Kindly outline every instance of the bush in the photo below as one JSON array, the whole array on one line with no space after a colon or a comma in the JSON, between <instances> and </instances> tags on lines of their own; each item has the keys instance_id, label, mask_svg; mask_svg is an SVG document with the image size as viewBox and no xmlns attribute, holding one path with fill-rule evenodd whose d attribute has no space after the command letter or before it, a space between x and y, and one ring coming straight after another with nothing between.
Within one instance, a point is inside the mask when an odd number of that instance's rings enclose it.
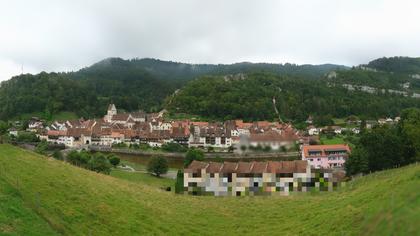
<instances>
[{"instance_id":1,"label":"bush","mask_svg":"<svg viewBox=\"0 0 420 236\"><path fill-rule=\"evenodd\" d=\"M113 146L111 147L116 148L127 148L128 147L127 144L123 143L116 143L111 145Z\"/></svg>"},{"instance_id":2,"label":"bush","mask_svg":"<svg viewBox=\"0 0 420 236\"><path fill-rule=\"evenodd\" d=\"M186 167L194 160L200 161L204 160L204 154L201 150L195 149L190 149L186 154L184 161L184 167Z\"/></svg>"},{"instance_id":3,"label":"bush","mask_svg":"<svg viewBox=\"0 0 420 236\"><path fill-rule=\"evenodd\" d=\"M53 153L52 157L57 160L63 160L63 156L61 152L59 150L55 150Z\"/></svg>"},{"instance_id":4,"label":"bush","mask_svg":"<svg viewBox=\"0 0 420 236\"><path fill-rule=\"evenodd\" d=\"M264 152L270 152L271 150L271 146L265 146L263 149Z\"/></svg>"},{"instance_id":5,"label":"bush","mask_svg":"<svg viewBox=\"0 0 420 236\"><path fill-rule=\"evenodd\" d=\"M66 160L70 163L77 166L86 168L91 158L91 156L88 152L84 151L79 152L74 150L75 151L72 151L67 155Z\"/></svg>"},{"instance_id":6,"label":"bush","mask_svg":"<svg viewBox=\"0 0 420 236\"><path fill-rule=\"evenodd\" d=\"M149 144L145 143L140 143L139 145L139 149L143 150L147 150L151 148L151 146Z\"/></svg>"},{"instance_id":7,"label":"bush","mask_svg":"<svg viewBox=\"0 0 420 236\"><path fill-rule=\"evenodd\" d=\"M184 176L182 171L180 170L178 170L177 175L175 187L175 193L183 193L184 191Z\"/></svg>"},{"instance_id":8,"label":"bush","mask_svg":"<svg viewBox=\"0 0 420 236\"><path fill-rule=\"evenodd\" d=\"M37 142L41 141L39 139L34 133L30 132L19 132L18 136L16 140L16 141L21 142Z\"/></svg>"},{"instance_id":9,"label":"bush","mask_svg":"<svg viewBox=\"0 0 420 236\"><path fill-rule=\"evenodd\" d=\"M96 153L92 156L91 156L88 162L88 167L89 169L98 173L102 173L109 174L111 170L111 165L108 159L101 153Z\"/></svg>"},{"instance_id":10,"label":"bush","mask_svg":"<svg viewBox=\"0 0 420 236\"><path fill-rule=\"evenodd\" d=\"M38 143L35 149L35 152L40 153L38 154L46 155L48 148L48 144L44 139L42 142Z\"/></svg>"},{"instance_id":11,"label":"bush","mask_svg":"<svg viewBox=\"0 0 420 236\"><path fill-rule=\"evenodd\" d=\"M9 127L9 125L5 122L0 120L0 135L3 134L5 134L7 131Z\"/></svg>"},{"instance_id":12,"label":"bush","mask_svg":"<svg viewBox=\"0 0 420 236\"><path fill-rule=\"evenodd\" d=\"M286 153L287 151L287 150L286 146L281 146L280 149L280 151Z\"/></svg>"},{"instance_id":13,"label":"bush","mask_svg":"<svg viewBox=\"0 0 420 236\"><path fill-rule=\"evenodd\" d=\"M162 150L169 152L186 152L187 150L187 148L180 144L172 142L164 144L163 144L161 148L162 148Z\"/></svg>"},{"instance_id":14,"label":"bush","mask_svg":"<svg viewBox=\"0 0 420 236\"><path fill-rule=\"evenodd\" d=\"M167 173L168 169L168 165L167 160L163 157L155 157L150 160L147 167L147 171L152 174L157 175L155 176L160 177L161 174L163 174Z\"/></svg>"},{"instance_id":15,"label":"bush","mask_svg":"<svg viewBox=\"0 0 420 236\"><path fill-rule=\"evenodd\" d=\"M116 155L112 154L108 156L108 159L111 165L113 165L115 168L120 162L120 157L119 159Z\"/></svg>"},{"instance_id":16,"label":"bush","mask_svg":"<svg viewBox=\"0 0 420 236\"><path fill-rule=\"evenodd\" d=\"M135 150L140 149L140 145L136 143L134 144L130 144L129 148L133 149L137 149Z\"/></svg>"}]
</instances>

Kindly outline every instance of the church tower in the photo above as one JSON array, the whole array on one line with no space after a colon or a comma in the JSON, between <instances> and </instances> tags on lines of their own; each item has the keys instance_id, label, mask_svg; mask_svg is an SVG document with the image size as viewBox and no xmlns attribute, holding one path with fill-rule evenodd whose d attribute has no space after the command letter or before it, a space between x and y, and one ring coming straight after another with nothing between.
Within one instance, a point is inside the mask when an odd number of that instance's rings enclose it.
<instances>
[{"instance_id":1,"label":"church tower","mask_svg":"<svg viewBox=\"0 0 420 236\"><path fill-rule=\"evenodd\" d=\"M104 119L106 122L110 122L112 121L112 117L117 114L117 110L115 105L113 104L109 104L107 112L107 115L105 115Z\"/></svg>"}]
</instances>

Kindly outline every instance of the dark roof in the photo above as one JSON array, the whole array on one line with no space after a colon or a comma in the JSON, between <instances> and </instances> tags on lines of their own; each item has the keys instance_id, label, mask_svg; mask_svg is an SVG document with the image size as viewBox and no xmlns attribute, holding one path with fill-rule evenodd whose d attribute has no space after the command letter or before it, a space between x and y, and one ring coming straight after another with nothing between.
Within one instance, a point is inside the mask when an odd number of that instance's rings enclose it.
<instances>
[{"instance_id":1,"label":"dark roof","mask_svg":"<svg viewBox=\"0 0 420 236\"><path fill-rule=\"evenodd\" d=\"M120 113L122 114L117 114L112 116L112 120L125 121L127 121L129 117L129 114L125 113Z\"/></svg>"}]
</instances>

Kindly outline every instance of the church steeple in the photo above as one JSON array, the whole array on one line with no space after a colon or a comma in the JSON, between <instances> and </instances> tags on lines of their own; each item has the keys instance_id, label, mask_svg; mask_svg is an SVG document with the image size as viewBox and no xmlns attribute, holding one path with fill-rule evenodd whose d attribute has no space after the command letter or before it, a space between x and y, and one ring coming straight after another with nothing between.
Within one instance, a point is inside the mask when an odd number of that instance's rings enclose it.
<instances>
[{"instance_id":1,"label":"church steeple","mask_svg":"<svg viewBox=\"0 0 420 236\"><path fill-rule=\"evenodd\" d=\"M107 114L110 115L115 115L117 114L117 110L115 105L113 104L109 104Z\"/></svg>"},{"instance_id":2,"label":"church steeple","mask_svg":"<svg viewBox=\"0 0 420 236\"><path fill-rule=\"evenodd\" d=\"M113 104L109 104L107 112L107 115L105 115L104 119L106 122L110 122L112 121L112 117L117 114L117 110L115 105Z\"/></svg>"}]
</instances>

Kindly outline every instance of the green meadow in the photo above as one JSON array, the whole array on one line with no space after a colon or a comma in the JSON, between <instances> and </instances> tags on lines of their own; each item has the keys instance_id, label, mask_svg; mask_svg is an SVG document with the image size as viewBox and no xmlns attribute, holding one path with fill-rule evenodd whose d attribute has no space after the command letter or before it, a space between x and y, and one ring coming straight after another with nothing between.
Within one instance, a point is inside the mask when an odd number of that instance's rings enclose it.
<instances>
[{"instance_id":1,"label":"green meadow","mask_svg":"<svg viewBox=\"0 0 420 236\"><path fill-rule=\"evenodd\" d=\"M154 178L145 174L129 175L118 171L112 172L110 176L96 173L83 169L12 146L0 144L0 235L175 235L179 234L186 235L266 235L270 234L301 235L418 235L420 231L420 165L412 165L405 167L376 173L351 181L339 191L327 193L300 194L287 197L210 197L179 195L161 190L161 185L165 185L172 180Z\"/></svg>"}]
</instances>

